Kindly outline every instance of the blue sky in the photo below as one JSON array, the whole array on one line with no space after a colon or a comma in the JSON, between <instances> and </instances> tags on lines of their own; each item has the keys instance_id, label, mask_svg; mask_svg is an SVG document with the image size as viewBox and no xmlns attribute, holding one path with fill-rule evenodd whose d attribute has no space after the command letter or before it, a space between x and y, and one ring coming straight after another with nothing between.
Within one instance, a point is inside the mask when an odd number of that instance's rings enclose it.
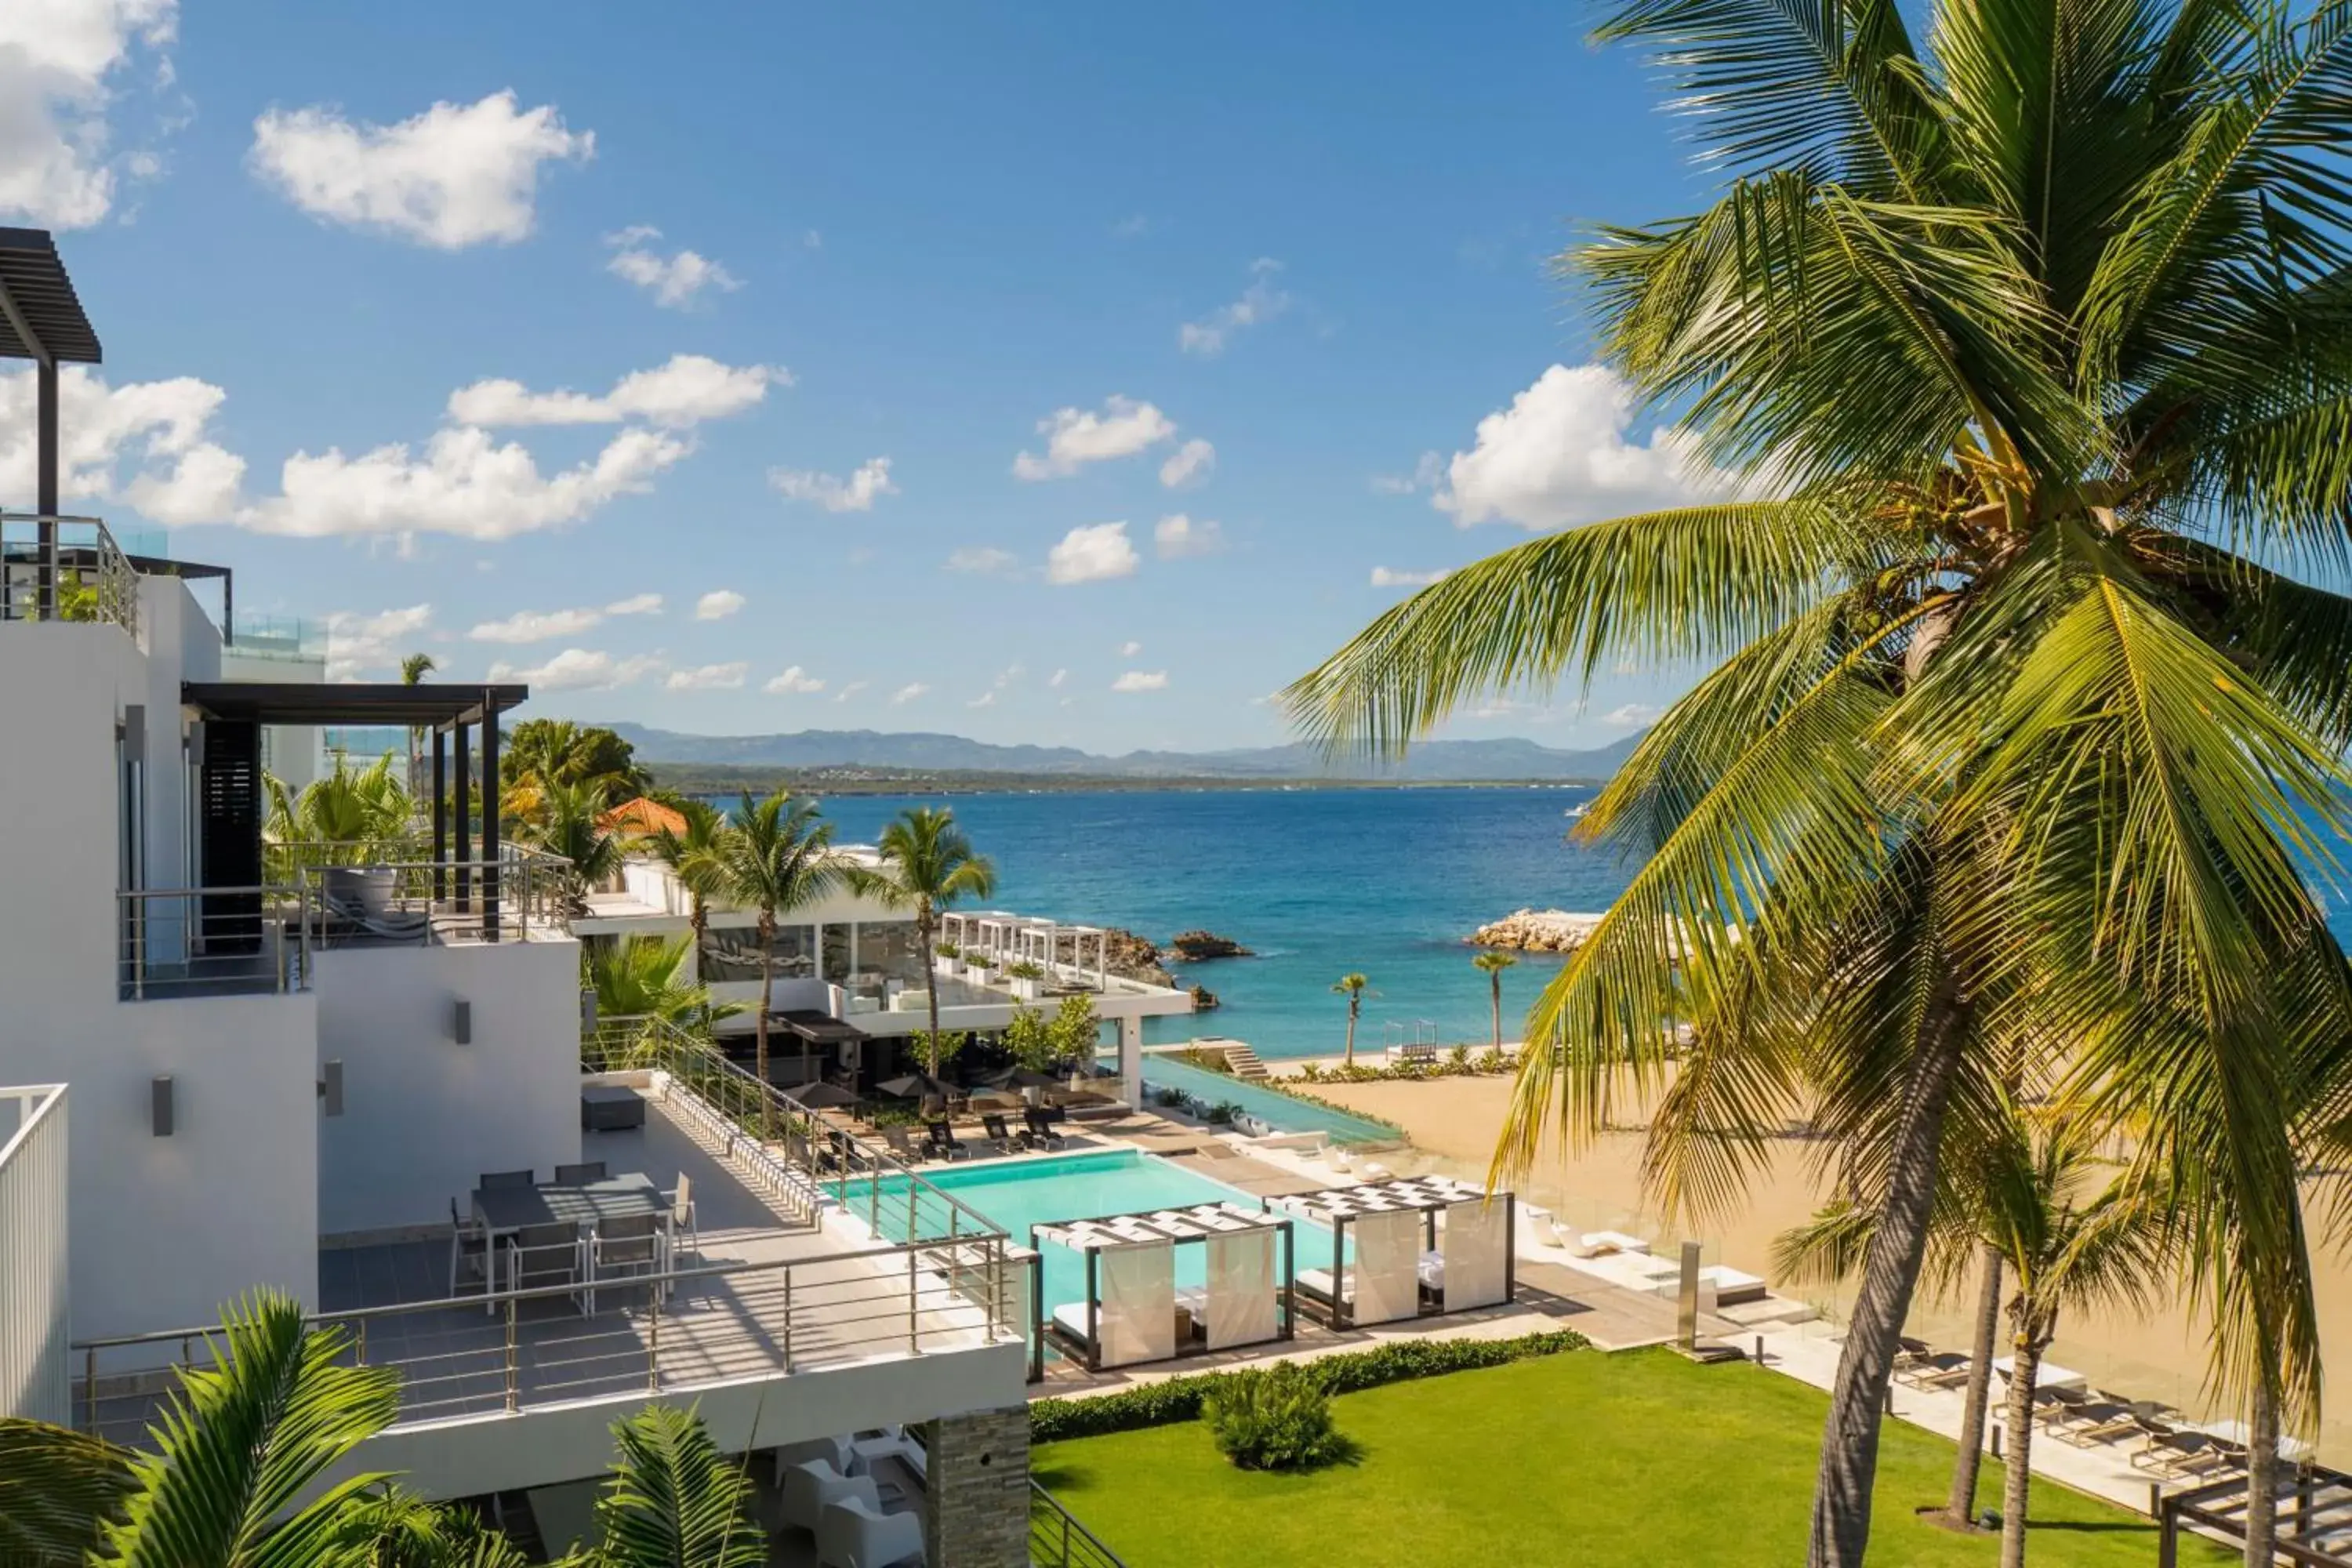
<instances>
[{"instance_id":1,"label":"blue sky","mask_svg":"<svg viewBox=\"0 0 2352 1568\"><path fill-rule=\"evenodd\" d=\"M1555 527L1704 489L1674 443L1627 411L1545 261L1587 220L1647 220L1695 205L1703 188L1633 59L1586 47L1574 6L1229 7L335 5L40 0L0 23L0 93L46 107L0 121L0 220L54 226L110 357L69 404L78 508L169 523L175 552L236 567L241 606L336 619L338 673L379 679L400 652L429 650L451 680L504 671L534 681L534 711L711 732L915 728L1114 750L1269 743L1284 732L1264 699L1429 574ZM1630 671L1605 679L1586 707L1497 704L1451 731L1592 744L1624 732L1673 683ZM0 386L0 500L30 504L24 397Z\"/></svg>"}]
</instances>

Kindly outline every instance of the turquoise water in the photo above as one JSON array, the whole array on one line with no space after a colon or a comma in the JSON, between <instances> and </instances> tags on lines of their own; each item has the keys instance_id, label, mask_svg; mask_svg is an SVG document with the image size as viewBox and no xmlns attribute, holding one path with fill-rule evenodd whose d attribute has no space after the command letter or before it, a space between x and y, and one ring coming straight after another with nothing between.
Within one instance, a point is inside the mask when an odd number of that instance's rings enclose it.
<instances>
[{"instance_id":1,"label":"turquoise water","mask_svg":"<svg viewBox=\"0 0 2352 1568\"><path fill-rule=\"evenodd\" d=\"M923 1177L1003 1227L1017 1244L1027 1246L1031 1226L1065 1219L1093 1218L1229 1201L1258 1209L1259 1202L1248 1194L1138 1150L1121 1149L928 1169ZM1045 1308L1083 1299L1085 1289L1084 1263L1077 1254L1056 1244L1042 1243ZM1203 1247L1181 1245L1173 1250L1179 1285L1203 1283ZM903 1195L905 1177L883 1179L880 1207L886 1233L898 1239L890 1216L905 1213L905 1205L890 1202L894 1192ZM863 1202L865 1183L852 1183L845 1200L854 1213ZM1299 1245L1305 1251L1308 1226L1299 1226Z\"/></svg>"},{"instance_id":2,"label":"turquoise water","mask_svg":"<svg viewBox=\"0 0 2352 1568\"><path fill-rule=\"evenodd\" d=\"M1215 1014L1146 1021L1149 1043L1181 1042L1202 1033L1234 1036L1269 1058L1339 1052L1347 1007L1329 987L1343 973L1362 972L1370 983L1357 1036L1360 1050L1419 1035L1485 1044L1490 1037L1488 986L1460 939L1477 925L1523 907L1601 910L1623 889L1630 869L1618 855L1567 845L1565 811L1591 798L1589 788L1181 790L927 797L843 796L824 803L843 840L869 842L908 804L946 804L1001 873L996 906L1067 921L1129 927L1158 942L1195 926L1236 938L1259 956L1179 967L1181 980L1205 984L1225 1003ZM1504 1031L1508 1038L1557 962L1530 955L1504 976Z\"/></svg>"},{"instance_id":3,"label":"turquoise water","mask_svg":"<svg viewBox=\"0 0 2352 1568\"><path fill-rule=\"evenodd\" d=\"M1334 1142L1354 1145L1396 1143L1396 1131L1369 1120L1207 1070L1160 1053L1145 1057L1144 1074L1147 1089L1173 1088L1210 1105L1231 1103L1283 1131L1325 1131Z\"/></svg>"}]
</instances>

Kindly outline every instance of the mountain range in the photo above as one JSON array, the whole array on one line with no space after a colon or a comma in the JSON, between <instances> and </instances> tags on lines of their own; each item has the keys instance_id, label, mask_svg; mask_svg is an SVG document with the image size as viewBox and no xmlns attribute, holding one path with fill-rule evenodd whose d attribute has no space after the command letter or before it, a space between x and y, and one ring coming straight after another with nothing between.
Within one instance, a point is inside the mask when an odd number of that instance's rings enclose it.
<instances>
[{"instance_id":1,"label":"mountain range","mask_svg":"<svg viewBox=\"0 0 2352 1568\"><path fill-rule=\"evenodd\" d=\"M698 736L623 722L610 725L646 763L794 769L863 767L946 773L992 773L1100 778L1346 779L1381 778L1412 783L1526 780L1596 783L1612 775L1642 737L1635 733L1601 748L1558 750L1519 738L1433 741L1414 746L1402 764L1389 768L1331 761L1307 744L1203 752L1139 751L1110 757L1070 747L992 744L947 733L817 731L742 736Z\"/></svg>"}]
</instances>

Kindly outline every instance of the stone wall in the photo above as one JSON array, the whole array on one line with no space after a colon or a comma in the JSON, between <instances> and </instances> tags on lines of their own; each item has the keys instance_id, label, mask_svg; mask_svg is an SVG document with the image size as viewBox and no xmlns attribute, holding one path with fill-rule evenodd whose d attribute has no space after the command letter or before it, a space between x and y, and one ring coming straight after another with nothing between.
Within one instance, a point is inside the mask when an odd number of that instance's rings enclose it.
<instances>
[{"instance_id":1,"label":"stone wall","mask_svg":"<svg viewBox=\"0 0 2352 1568\"><path fill-rule=\"evenodd\" d=\"M937 1419L927 1426L925 1526L931 1568L1028 1568L1029 1448L1027 1407L1024 1405Z\"/></svg>"}]
</instances>

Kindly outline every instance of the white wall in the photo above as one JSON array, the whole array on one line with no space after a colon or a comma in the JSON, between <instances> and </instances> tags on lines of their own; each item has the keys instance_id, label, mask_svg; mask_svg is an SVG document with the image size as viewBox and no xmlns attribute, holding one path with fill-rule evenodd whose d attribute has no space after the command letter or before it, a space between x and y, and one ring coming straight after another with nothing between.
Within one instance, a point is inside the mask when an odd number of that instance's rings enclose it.
<instances>
[{"instance_id":1,"label":"white wall","mask_svg":"<svg viewBox=\"0 0 2352 1568\"><path fill-rule=\"evenodd\" d=\"M66 1424L70 1417L71 1366L69 1358L67 1089L62 1085L0 1091L0 1415Z\"/></svg>"},{"instance_id":2,"label":"white wall","mask_svg":"<svg viewBox=\"0 0 2352 1568\"><path fill-rule=\"evenodd\" d=\"M315 953L314 986L319 1005L318 1060L344 1062L344 1114L318 1122L319 1229L327 1234L447 1222L449 1200L470 1193L480 1172L530 1167L543 1173L579 1158L579 947L573 941L536 941L494 944L335 949ZM472 1044L458 1047L450 1037L454 1002L462 997L471 1003Z\"/></svg>"}]
</instances>

